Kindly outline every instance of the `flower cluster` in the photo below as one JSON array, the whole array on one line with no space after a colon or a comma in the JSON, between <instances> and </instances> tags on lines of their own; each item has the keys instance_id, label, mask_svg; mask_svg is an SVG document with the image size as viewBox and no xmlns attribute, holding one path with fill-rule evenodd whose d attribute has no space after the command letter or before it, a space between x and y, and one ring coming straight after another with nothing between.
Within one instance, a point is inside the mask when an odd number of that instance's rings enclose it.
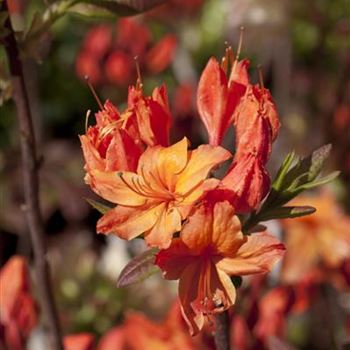
<instances>
[{"instance_id":1,"label":"flower cluster","mask_svg":"<svg viewBox=\"0 0 350 350\"><path fill-rule=\"evenodd\" d=\"M118 20L116 25L115 32L111 26L107 25L99 25L94 27L86 34L76 60L76 74L84 80L86 75L95 84L105 84L110 83L121 86L124 86L130 83L136 75L134 60L136 56L140 65L143 69L153 74L158 73L167 68L171 61L176 49L177 43L176 37L172 34L165 35L156 43L152 42L152 37L148 26L140 21L127 18Z\"/></svg>"},{"instance_id":2,"label":"flower cluster","mask_svg":"<svg viewBox=\"0 0 350 350\"><path fill-rule=\"evenodd\" d=\"M221 64L214 58L210 59L200 78L197 94L198 111L208 133L209 142L191 150L189 140L185 138L173 144L169 144L169 134L171 119L165 87L156 88L150 97L144 96L141 84L129 88L127 109L121 113L109 100L96 115L96 125L88 127L85 135L80 136L86 163L86 181L95 193L115 205L97 222L97 232L105 234L114 234L121 238L129 240L142 236L149 247L159 248L154 262L163 272L166 279L179 280L179 295L182 312L192 334L198 333L204 324L205 317L224 311L234 304L236 294L234 285L230 277L268 272L276 261L283 255L285 248L278 240L265 231L250 235L242 231L241 221L237 215L255 210L269 191L270 179L265 167L270 155L273 142L276 138L279 127L277 112L269 91L260 85L252 85L249 81L248 71L249 61L233 59L232 49L228 49ZM236 134L235 156L221 146L222 140L230 126L234 126ZM232 162L229 170L221 179L210 176L212 171L227 161Z\"/></svg>"}]
</instances>

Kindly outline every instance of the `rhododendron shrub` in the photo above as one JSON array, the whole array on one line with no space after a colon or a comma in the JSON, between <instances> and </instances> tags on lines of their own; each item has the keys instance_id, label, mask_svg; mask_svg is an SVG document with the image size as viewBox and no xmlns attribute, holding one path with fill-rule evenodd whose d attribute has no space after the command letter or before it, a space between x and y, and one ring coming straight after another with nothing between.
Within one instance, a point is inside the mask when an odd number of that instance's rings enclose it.
<instances>
[{"instance_id":1,"label":"rhododendron shrub","mask_svg":"<svg viewBox=\"0 0 350 350\"><path fill-rule=\"evenodd\" d=\"M85 134L80 137L85 158L86 181L95 193L112 204L110 207L94 202L94 206L104 214L97 224L97 233L113 234L123 239L143 238L151 249L128 264L121 274L117 285L123 286L145 277L149 266L158 266L167 280L179 280L179 296L182 314L192 335L197 334L212 317L227 310L236 303L236 288L234 282L240 276L267 273L284 254L285 247L258 222L271 219L303 216L314 212L314 208L309 206L284 206L287 202L304 190L318 186L334 178L337 173L318 179L323 163L330 151L330 146L322 147L306 159L297 159L293 153L287 156L273 181L270 177L266 165L271 155L273 142L277 139L280 126L277 110L270 93L263 85L262 81L257 85L251 84L248 72L249 62L234 57L232 50L228 48L222 61L210 58L200 78L197 91L197 101L198 113L207 131L209 143L193 148L187 137L169 144L169 130L172 118L165 87L156 88L151 96L145 96L139 80L135 87L129 88L127 109L121 114L109 100L96 115L96 124L88 127ZM222 146L223 138L230 127L234 128L236 136L234 156ZM219 168L225 162L230 164L227 172L220 178L212 177L212 170Z\"/></svg>"}]
</instances>

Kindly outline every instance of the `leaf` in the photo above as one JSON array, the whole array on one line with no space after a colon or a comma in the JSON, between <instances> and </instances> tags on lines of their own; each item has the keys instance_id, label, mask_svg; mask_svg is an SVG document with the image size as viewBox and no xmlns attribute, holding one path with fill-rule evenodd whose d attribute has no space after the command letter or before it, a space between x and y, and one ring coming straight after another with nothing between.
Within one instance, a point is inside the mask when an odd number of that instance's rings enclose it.
<instances>
[{"instance_id":1,"label":"leaf","mask_svg":"<svg viewBox=\"0 0 350 350\"><path fill-rule=\"evenodd\" d=\"M334 171L328 175L319 179L305 184L299 187L298 190L305 190L314 188L328 183L332 181L337 177L339 176L340 172L341 171Z\"/></svg>"},{"instance_id":2,"label":"leaf","mask_svg":"<svg viewBox=\"0 0 350 350\"><path fill-rule=\"evenodd\" d=\"M265 231L268 228L264 225L258 224L254 226L251 228L247 228L249 229L245 232L243 233L248 234L249 234L261 232Z\"/></svg>"},{"instance_id":3,"label":"leaf","mask_svg":"<svg viewBox=\"0 0 350 350\"><path fill-rule=\"evenodd\" d=\"M155 264L155 256L158 251L155 247L146 251L140 255L131 260L124 268L121 272L117 281L117 287L124 287L136 283L143 281L151 275L160 270Z\"/></svg>"},{"instance_id":4,"label":"leaf","mask_svg":"<svg viewBox=\"0 0 350 350\"><path fill-rule=\"evenodd\" d=\"M264 221L275 219L292 218L304 216L309 215L315 212L317 210L313 207L309 206L286 206L284 207L280 207L272 209L266 212L259 215L259 220Z\"/></svg>"},{"instance_id":5,"label":"leaf","mask_svg":"<svg viewBox=\"0 0 350 350\"><path fill-rule=\"evenodd\" d=\"M105 214L110 210L113 208L109 206L94 200L89 198L85 198L85 199L92 207L100 212L100 213L104 215Z\"/></svg>"},{"instance_id":6,"label":"leaf","mask_svg":"<svg viewBox=\"0 0 350 350\"><path fill-rule=\"evenodd\" d=\"M321 147L313 152L308 157L304 158L298 162L295 166L288 171L283 180L283 184L282 188L285 189L289 188L290 189L298 187L298 186L314 180L320 173L325 161L328 157L330 153L331 149L331 145L329 144ZM298 179L298 181L295 180Z\"/></svg>"},{"instance_id":7,"label":"leaf","mask_svg":"<svg viewBox=\"0 0 350 350\"><path fill-rule=\"evenodd\" d=\"M284 160L280 168L277 173L275 178L272 184L272 188L273 188L277 191L279 191L281 188L285 177L290 167L295 159L295 155L294 151L290 153L289 153Z\"/></svg>"},{"instance_id":8,"label":"leaf","mask_svg":"<svg viewBox=\"0 0 350 350\"><path fill-rule=\"evenodd\" d=\"M84 0L79 3L87 3L92 4L101 8L106 9L118 15L130 15L146 11L152 9L152 8L167 2L169 0Z\"/></svg>"}]
</instances>

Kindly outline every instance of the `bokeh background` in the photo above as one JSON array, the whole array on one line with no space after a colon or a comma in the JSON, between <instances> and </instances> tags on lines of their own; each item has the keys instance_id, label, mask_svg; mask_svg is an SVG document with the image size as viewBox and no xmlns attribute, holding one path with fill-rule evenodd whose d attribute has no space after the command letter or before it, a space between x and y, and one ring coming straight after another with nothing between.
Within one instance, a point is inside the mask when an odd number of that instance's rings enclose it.
<instances>
[{"instance_id":1,"label":"bokeh background","mask_svg":"<svg viewBox=\"0 0 350 350\"><path fill-rule=\"evenodd\" d=\"M173 116L172 141L180 140L186 134L195 145L206 142L206 135L196 111L196 86L201 72L210 56L222 57L226 46L231 45L236 50L241 26L245 26L242 56L250 59L253 81L258 82L257 64L262 66L265 86L271 90L277 104L282 125L279 139L275 144L269 167L272 176L286 154L293 149L302 156L325 143L333 143L333 149L325 171L341 170L341 176L324 190L309 194L314 205L324 209L310 220L298 220L297 224L270 223L269 228L291 245L292 258L311 273L290 279L281 277L281 265L269 278L245 279L241 291L242 304L234 310L235 328L248 344L235 345L237 349L268 348L267 336L276 335L298 349L338 349L348 340L350 329L349 309L350 255L349 195L350 191L350 6L348 0L284 0L171 0L168 4L142 15L132 17L67 15L58 20L40 39L38 45L28 48L25 63L25 73L32 106L39 153L43 161L40 174L42 206L49 249L48 256L52 267L55 296L59 307L64 333L91 332L98 338L113 326L121 324L130 309L142 311L154 321L164 318L176 293L176 284L163 281L159 273L142 283L126 289L116 289L116 278L129 259L144 249L142 241L127 243L116 238L96 235L95 224L100 215L84 199L95 197L84 183L83 159L78 136L85 133L86 110L91 110L90 124L99 108L84 79L88 75L102 101L109 99L122 109L126 102L128 85L134 84L137 76L136 55L146 94L164 82L168 88ZM0 47L0 261L2 266L13 254L25 255L31 262L32 254L27 227L21 208L23 202L18 131L4 51ZM34 13L45 9L46 3L40 0L13 0L11 10L17 29L26 28ZM325 229L328 233L326 247L312 243L321 253L315 258L311 269L299 249L310 235L321 234ZM335 264L327 262L327 255L333 255L336 238L340 237L344 253ZM225 147L234 151L233 132L225 138ZM29 343L30 349L39 349L35 342L40 335L40 326ZM302 238L295 244L287 237L295 231Z\"/></svg>"}]
</instances>

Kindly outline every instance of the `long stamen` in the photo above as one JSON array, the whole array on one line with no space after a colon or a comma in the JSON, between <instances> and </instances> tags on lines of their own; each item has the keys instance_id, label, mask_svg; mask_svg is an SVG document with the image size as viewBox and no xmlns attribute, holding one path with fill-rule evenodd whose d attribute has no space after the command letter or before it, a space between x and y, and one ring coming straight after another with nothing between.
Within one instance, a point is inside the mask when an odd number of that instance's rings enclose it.
<instances>
[{"instance_id":1,"label":"long stamen","mask_svg":"<svg viewBox=\"0 0 350 350\"><path fill-rule=\"evenodd\" d=\"M142 196L146 196L141 192L139 192L139 190L131 185L124 179L123 174L121 171L120 173L118 173L119 176L125 185L131 190L137 194L141 195Z\"/></svg>"},{"instance_id":2,"label":"long stamen","mask_svg":"<svg viewBox=\"0 0 350 350\"><path fill-rule=\"evenodd\" d=\"M88 124L89 118L91 114L91 110L89 110L86 112L85 125L85 133L86 133L88 128Z\"/></svg>"},{"instance_id":3,"label":"long stamen","mask_svg":"<svg viewBox=\"0 0 350 350\"><path fill-rule=\"evenodd\" d=\"M242 25L240 28L240 34L239 41L238 45L235 59L233 64L232 71L235 71L237 64L238 63L242 48L243 42L243 38L244 28Z\"/></svg>"},{"instance_id":4,"label":"long stamen","mask_svg":"<svg viewBox=\"0 0 350 350\"><path fill-rule=\"evenodd\" d=\"M135 56L134 58L136 67L137 75L136 89L141 90L143 86L141 76L139 63L138 58L138 56Z\"/></svg>"},{"instance_id":5,"label":"long stamen","mask_svg":"<svg viewBox=\"0 0 350 350\"><path fill-rule=\"evenodd\" d=\"M264 82L263 73L262 66L260 65L257 66L259 77L259 82L260 88L262 88L263 90L264 86Z\"/></svg>"},{"instance_id":6,"label":"long stamen","mask_svg":"<svg viewBox=\"0 0 350 350\"><path fill-rule=\"evenodd\" d=\"M86 75L85 78L86 81L90 89L90 90L94 97L100 109L103 110L103 106L100 99L99 98L91 82L90 81L89 76Z\"/></svg>"}]
</instances>

